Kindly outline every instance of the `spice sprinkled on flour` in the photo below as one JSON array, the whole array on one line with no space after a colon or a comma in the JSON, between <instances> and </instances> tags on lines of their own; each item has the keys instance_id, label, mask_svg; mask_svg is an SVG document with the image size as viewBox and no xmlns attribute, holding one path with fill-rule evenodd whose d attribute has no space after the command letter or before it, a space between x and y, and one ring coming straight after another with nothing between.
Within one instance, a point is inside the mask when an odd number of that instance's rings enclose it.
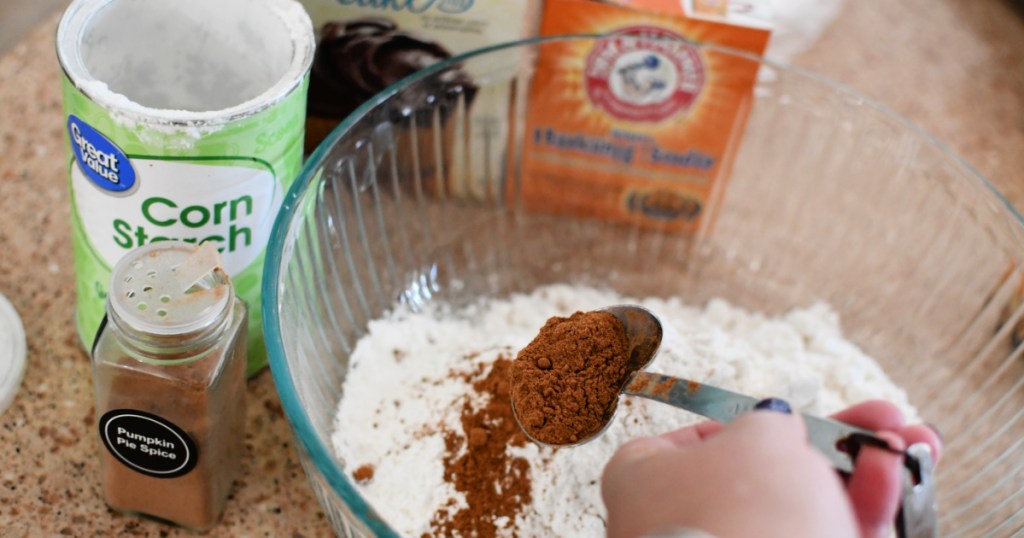
<instances>
[{"instance_id":1,"label":"spice sprinkled on flour","mask_svg":"<svg viewBox=\"0 0 1024 538\"><path fill-rule=\"evenodd\" d=\"M509 454L508 447L520 447L526 445L526 438L515 422L509 399L509 372L513 362L500 355L484 377L474 382L472 388L478 394L487 395L488 401L477 409L468 402L464 404L460 416L461 432L449 431L444 432L446 452L444 459L446 481L455 485L456 490L465 494L466 503L458 507L446 506L435 512L430 531L423 536L473 536L484 538L499 536L501 530L509 528L521 509L531 501L530 465L526 459ZM486 370L486 365L481 363L477 373Z\"/></svg>"},{"instance_id":2,"label":"spice sprinkled on flour","mask_svg":"<svg viewBox=\"0 0 1024 538\"><path fill-rule=\"evenodd\" d=\"M591 441L565 450L528 443L511 415L510 390L511 357L532 343L545 319L617 304L637 304L657 314L665 331L653 369L763 398L774 396L785 399L800 411L823 416L864 400L878 398L894 402L911 421L918 420L903 391L893 384L874 360L843 338L835 312L825 304L817 304L775 317L749 312L717 299L700 308L685 305L676 299L636 299L587 287L556 285L500 300L483 301L458 311L431 305L416 313L402 307L371 324L351 355L332 439L337 456L350 474L365 464L374 468L372 479L355 486L387 524L402 536L605 536L605 514L600 494L600 473L618 446L635 437L662 433L700 421L700 417L669 406L637 398L624 400L605 431ZM557 355L536 357L536 369L556 369Z\"/></svg>"}]
</instances>

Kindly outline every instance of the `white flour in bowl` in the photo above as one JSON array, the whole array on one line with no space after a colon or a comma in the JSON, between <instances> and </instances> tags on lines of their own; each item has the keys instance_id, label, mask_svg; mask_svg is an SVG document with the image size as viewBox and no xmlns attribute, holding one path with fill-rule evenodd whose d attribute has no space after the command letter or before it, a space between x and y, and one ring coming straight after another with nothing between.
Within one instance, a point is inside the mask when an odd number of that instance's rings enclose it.
<instances>
[{"instance_id":1,"label":"white flour in bowl","mask_svg":"<svg viewBox=\"0 0 1024 538\"><path fill-rule=\"evenodd\" d=\"M467 508L467 496L445 480L446 434L465 437L459 419L464 406L480 410L491 395L474 393L473 384L500 355L508 359L532 340L548 317L627 303L643 305L659 317L666 331L660 351L648 370L684 377L759 397L781 397L802 411L823 416L867 399L886 399L897 405L911 421L918 419L903 390L891 382L876 362L842 337L837 314L827 305L818 304L774 318L740 309L715 299L703 308L684 305L678 299L637 299L591 288L556 285L505 300L485 302L456 313L429 308L416 314L402 308L370 324L369 334L357 343L338 410L333 445L349 473L372 470L372 479L361 475L360 491L394 530L409 537L432 533L435 513ZM632 437L657 434L700 421L701 417L666 405L637 398L624 398L610 427L597 439L582 446L555 450L531 444L507 447L508 457L523 458L529 463L530 501L513 517L498 518L498 535L540 536L604 536L604 515L599 482L603 467L617 447ZM466 442L455 450L465 454Z\"/></svg>"}]
</instances>

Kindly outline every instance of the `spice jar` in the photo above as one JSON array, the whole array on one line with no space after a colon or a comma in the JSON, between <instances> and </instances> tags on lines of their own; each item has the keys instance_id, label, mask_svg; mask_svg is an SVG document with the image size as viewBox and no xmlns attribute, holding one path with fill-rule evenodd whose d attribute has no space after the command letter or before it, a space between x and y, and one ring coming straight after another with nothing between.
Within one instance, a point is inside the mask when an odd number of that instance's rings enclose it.
<instances>
[{"instance_id":1,"label":"spice jar","mask_svg":"<svg viewBox=\"0 0 1024 538\"><path fill-rule=\"evenodd\" d=\"M115 266L107 300L107 315L93 347L92 360L99 434L103 494L108 505L114 509L151 516L196 530L206 530L218 521L240 463L244 438L247 309L243 302L236 298L217 249L208 243L200 246L176 241L157 242L130 252Z\"/></svg>"}]
</instances>

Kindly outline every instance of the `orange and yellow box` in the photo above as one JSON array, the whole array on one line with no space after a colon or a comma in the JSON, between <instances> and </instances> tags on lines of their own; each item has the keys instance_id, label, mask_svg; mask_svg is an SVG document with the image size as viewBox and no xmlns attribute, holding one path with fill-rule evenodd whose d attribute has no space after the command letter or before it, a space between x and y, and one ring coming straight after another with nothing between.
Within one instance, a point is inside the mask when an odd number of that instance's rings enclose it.
<instances>
[{"instance_id":1,"label":"orange and yellow box","mask_svg":"<svg viewBox=\"0 0 1024 538\"><path fill-rule=\"evenodd\" d=\"M767 45L771 30L766 25L741 23L717 16L703 16L683 7L679 0L635 0L627 4L587 0L547 0L543 15L540 35L601 34L598 40L566 40L542 46L530 92L519 199L525 209L615 220L663 230L693 232L707 221L727 178L742 134L759 68L757 61L693 43L707 43L760 55Z\"/></svg>"}]
</instances>

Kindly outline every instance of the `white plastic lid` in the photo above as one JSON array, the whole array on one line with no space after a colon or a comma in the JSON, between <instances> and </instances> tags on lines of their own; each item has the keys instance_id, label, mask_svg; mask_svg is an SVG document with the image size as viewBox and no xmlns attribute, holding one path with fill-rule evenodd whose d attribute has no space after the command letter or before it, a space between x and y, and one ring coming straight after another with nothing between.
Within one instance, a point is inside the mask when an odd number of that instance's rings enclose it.
<instances>
[{"instance_id":1,"label":"white plastic lid","mask_svg":"<svg viewBox=\"0 0 1024 538\"><path fill-rule=\"evenodd\" d=\"M193 244L177 241L160 241L134 250L123 257L113 269L108 299L110 306L121 319L137 330L156 335L177 335L193 332L209 325L229 307L233 294L231 283L222 267L223 263L219 253L210 242L197 247Z\"/></svg>"},{"instance_id":2,"label":"white plastic lid","mask_svg":"<svg viewBox=\"0 0 1024 538\"><path fill-rule=\"evenodd\" d=\"M13 400L23 378L26 365L26 344L24 328L19 315L13 305L0 293L0 415L6 409Z\"/></svg>"}]
</instances>

